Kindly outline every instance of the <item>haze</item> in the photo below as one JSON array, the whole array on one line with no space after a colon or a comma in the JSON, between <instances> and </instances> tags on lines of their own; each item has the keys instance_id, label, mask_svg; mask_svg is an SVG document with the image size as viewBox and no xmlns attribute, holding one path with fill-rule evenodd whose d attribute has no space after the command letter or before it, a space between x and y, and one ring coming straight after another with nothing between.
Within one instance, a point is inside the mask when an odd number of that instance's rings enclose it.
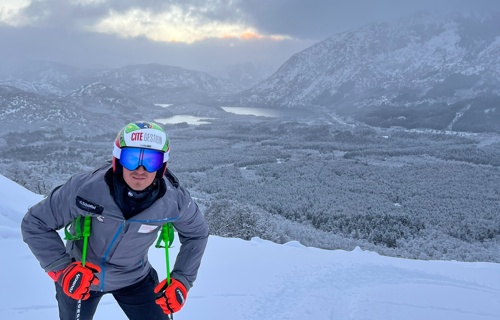
<instances>
[{"instance_id":1,"label":"haze","mask_svg":"<svg viewBox=\"0 0 500 320\"><path fill-rule=\"evenodd\" d=\"M7 71L13 67L31 60L46 60L77 66L119 67L128 64L157 63L205 71L229 64L255 62L278 66L294 54L327 37L337 33L355 29L369 23L398 20L419 11L451 12L456 11L480 12L500 11L500 3L496 0L438 0L412 1L390 0L375 1L367 0L344 1L338 0L305 1L297 0L246 1L240 0L178 0L172 1L128 0L2 0L0 4L0 62L0 71Z\"/></svg>"}]
</instances>

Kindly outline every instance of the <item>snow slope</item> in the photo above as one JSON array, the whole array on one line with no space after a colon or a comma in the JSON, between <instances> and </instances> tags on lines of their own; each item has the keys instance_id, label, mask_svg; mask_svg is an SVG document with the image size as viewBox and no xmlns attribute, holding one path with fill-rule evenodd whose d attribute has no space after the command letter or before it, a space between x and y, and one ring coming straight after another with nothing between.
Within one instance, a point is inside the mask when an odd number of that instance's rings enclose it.
<instances>
[{"instance_id":1,"label":"snow slope","mask_svg":"<svg viewBox=\"0 0 500 320\"><path fill-rule=\"evenodd\" d=\"M175 315L175 320L190 319L244 320L259 319L309 319L313 320L332 319L338 320L443 319L463 320L500 319L500 265L493 263L467 263L452 261L424 261L394 258L381 256L376 253L363 251L358 248L351 252L338 250L330 251L306 247L296 242L280 245L256 238L249 241L211 236L197 281L189 294L185 308ZM41 199L39 195L34 194L0 175L0 249L4 257L0 275L3 291L0 301L0 319L18 320L37 319L57 319L57 309L52 281L45 275L21 238L18 225L27 208ZM127 319L110 295L104 297L95 316L96 320ZM151 260L161 275L165 275L164 251L152 248ZM179 246L176 241L173 251L174 256Z\"/></svg>"}]
</instances>

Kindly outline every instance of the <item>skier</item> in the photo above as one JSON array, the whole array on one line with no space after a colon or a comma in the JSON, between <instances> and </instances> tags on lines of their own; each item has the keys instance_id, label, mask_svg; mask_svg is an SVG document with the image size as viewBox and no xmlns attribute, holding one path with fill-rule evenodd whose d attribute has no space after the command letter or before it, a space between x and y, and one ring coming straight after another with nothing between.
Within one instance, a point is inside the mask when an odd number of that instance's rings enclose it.
<instances>
[{"instance_id":1,"label":"skier","mask_svg":"<svg viewBox=\"0 0 500 320\"><path fill-rule=\"evenodd\" d=\"M29 209L21 224L23 238L42 267L55 282L60 319L92 319L100 300L104 294L111 293L129 319L168 319L183 307L189 290L195 281L208 239L208 227L197 205L167 167L170 149L167 135L159 125L151 122L135 122L127 125L119 131L114 144L112 162L94 171L74 175L64 184L54 189L49 196ZM181 245L170 277L160 282L157 273L148 260L148 250L155 241L159 232L166 223L171 223L177 231ZM76 233L83 228L88 232L79 240L67 241L66 247L57 231L68 225ZM90 218L90 230L81 222Z\"/></svg>"}]
</instances>

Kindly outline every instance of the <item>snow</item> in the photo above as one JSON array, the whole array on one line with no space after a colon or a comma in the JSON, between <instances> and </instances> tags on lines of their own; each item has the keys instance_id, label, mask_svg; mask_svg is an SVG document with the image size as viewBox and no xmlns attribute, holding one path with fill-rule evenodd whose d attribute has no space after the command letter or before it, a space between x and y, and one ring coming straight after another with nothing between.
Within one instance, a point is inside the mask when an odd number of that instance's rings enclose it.
<instances>
[{"instance_id":1,"label":"snow","mask_svg":"<svg viewBox=\"0 0 500 320\"><path fill-rule=\"evenodd\" d=\"M188 319L246 320L257 319L292 319L379 320L402 319L406 320L439 319L467 320L500 319L500 264L479 262L469 263L453 261L424 261L387 257L357 248L351 252L339 250L328 251L304 246L296 241L281 245L257 238L248 241L211 236L196 283L189 293L186 306L173 317L177 320ZM19 224L27 208L42 198L0 175L0 249L4 257L0 277L4 292L0 301L0 318L12 320L43 319L57 319L57 309L52 281L42 270L20 237ZM126 318L111 296L107 295L101 302L94 319L99 320L118 320ZM152 248L150 252L152 262L161 276L165 274L164 250ZM179 243L175 242L171 254L177 254Z\"/></svg>"}]
</instances>

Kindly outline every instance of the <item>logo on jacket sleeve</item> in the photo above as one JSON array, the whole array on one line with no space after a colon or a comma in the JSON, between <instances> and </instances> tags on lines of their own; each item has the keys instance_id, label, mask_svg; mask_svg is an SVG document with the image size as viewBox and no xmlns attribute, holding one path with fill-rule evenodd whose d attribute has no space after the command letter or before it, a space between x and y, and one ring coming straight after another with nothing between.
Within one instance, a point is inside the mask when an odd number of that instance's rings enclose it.
<instances>
[{"instance_id":1,"label":"logo on jacket sleeve","mask_svg":"<svg viewBox=\"0 0 500 320\"><path fill-rule=\"evenodd\" d=\"M101 215L104 209L103 207L99 205L85 199L77 195L76 199L76 203L77 207L87 212L94 213L100 215Z\"/></svg>"}]
</instances>

